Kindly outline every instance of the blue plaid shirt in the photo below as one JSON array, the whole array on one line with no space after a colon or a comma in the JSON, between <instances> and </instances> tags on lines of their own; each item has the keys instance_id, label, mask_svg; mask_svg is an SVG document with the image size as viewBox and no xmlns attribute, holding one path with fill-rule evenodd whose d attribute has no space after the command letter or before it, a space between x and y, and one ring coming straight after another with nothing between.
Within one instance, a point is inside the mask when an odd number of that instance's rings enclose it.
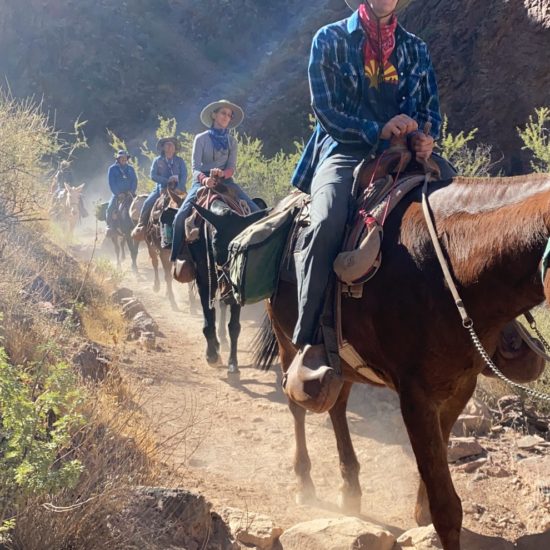
<instances>
[{"instance_id":1,"label":"blue plaid shirt","mask_svg":"<svg viewBox=\"0 0 550 550\"><path fill-rule=\"evenodd\" d=\"M370 121L364 113L363 98L363 87L369 85L364 69L363 48L366 37L357 10L348 18L326 26L318 31L313 40L308 71L312 105L317 121L316 129L307 144L292 178L292 184L305 192L309 192L311 181L317 169L339 143L365 149L365 156L375 153L380 145L379 134L387 121ZM399 111L417 121L421 130L428 120L432 123L431 135L435 138L439 136L441 121L437 84L427 45L419 38L398 25L396 32L396 46L395 53L397 61Z\"/></svg>"}]
</instances>

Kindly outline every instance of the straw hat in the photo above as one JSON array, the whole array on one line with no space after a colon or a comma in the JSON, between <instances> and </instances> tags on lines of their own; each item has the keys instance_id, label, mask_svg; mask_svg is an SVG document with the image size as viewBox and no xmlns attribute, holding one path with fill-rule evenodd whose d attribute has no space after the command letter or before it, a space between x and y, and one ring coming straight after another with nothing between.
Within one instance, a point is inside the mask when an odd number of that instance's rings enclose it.
<instances>
[{"instance_id":1,"label":"straw hat","mask_svg":"<svg viewBox=\"0 0 550 550\"><path fill-rule=\"evenodd\" d=\"M412 1L410 0L399 0L396 7L395 11L396 13L400 12L407 7L407 5ZM355 11L355 10L359 8L360 4L365 0L346 0L346 2L351 9Z\"/></svg>"},{"instance_id":2,"label":"straw hat","mask_svg":"<svg viewBox=\"0 0 550 550\"><path fill-rule=\"evenodd\" d=\"M233 113L233 117L228 126L229 129L235 128L241 124L244 118L244 112L242 108L227 100L223 99L209 104L202 111L200 117L202 123L209 128L212 127L213 119L212 117L215 112L221 108L226 107L230 109Z\"/></svg>"},{"instance_id":3,"label":"straw hat","mask_svg":"<svg viewBox=\"0 0 550 550\"><path fill-rule=\"evenodd\" d=\"M179 140L175 137L168 137L166 138L162 138L158 140L156 147L158 153L161 154L163 153L163 148L164 144L168 142L172 142L174 145L177 153L180 149Z\"/></svg>"}]
</instances>

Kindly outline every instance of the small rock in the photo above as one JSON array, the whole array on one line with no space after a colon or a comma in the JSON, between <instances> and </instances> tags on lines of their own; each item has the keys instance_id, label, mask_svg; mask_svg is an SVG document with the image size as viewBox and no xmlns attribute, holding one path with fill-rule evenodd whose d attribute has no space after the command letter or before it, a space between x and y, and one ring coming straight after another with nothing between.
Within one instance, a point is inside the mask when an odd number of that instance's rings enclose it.
<instances>
[{"instance_id":1,"label":"small rock","mask_svg":"<svg viewBox=\"0 0 550 550\"><path fill-rule=\"evenodd\" d=\"M134 294L132 290L128 288L124 287L122 287L112 292L110 297L112 301L118 304L122 304L122 300L124 299L133 298Z\"/></svg>"},{"instance_id":2,"label":"small rock","mask_svg":"<svg viewBox=\"0 0 550 550\"><path fill-rule=\"evenodd\" d=\"M448 455L448 462L452 463L462 459L483 454L485 452L483 448L473 437L457 437L455 438L451 438L449 442Z\"/></svg>"},{"instance_id":3,"label":"small rock","mask_svg":"<svg viewBox=\"0 0 550 550\"><path fill-rule=\"evenodd\" d=\"M453 428L452 433L458 436L466 436L475 435L482 436L488 434L491 428L491 420L482 416L476 415L461 414L458 418Z\"/></svg>"},{"instance_id":4,"label":"small rock","mask_svg":"<svg viewBox=\"0 0 550 550\"><path fill-rule=\"evenodd\" d=\"M110 360L101 347L94 343L88 342L83 344L73 357L72 362L83 378L96 382L104 380L110 372Z\"/></svg>"},{"instance_id":5,"label":"small rock","mask_svg":"<svg viewBox=\"0 0 550 550\"><path fill-rule=\"evenodd\" d=\"M489 467L485 469L485 473L490 477L502 478L512 476L511 472L510 472L503 468L497 465L494 465Z\"/></svg>"},{"instance_id":6,"label":"small rock","mask_svg":"<svg viewBox=\"0 0 550 550\"><path fill-rule=\"evenodd\" d=\"M154 332L142 332L138 340L138 342L143 349L150 351L155 349L156 343L156 337Z\"/></svg>"},{"instance_id":7,"label":"small rock","mask_svg":"<svg viewBox=\"0 0 550 550\"><path fill-rule=\"evenodd\" d=\"M442 546L433 525L425 527L419 527L408 531L399 537L397 541L401 548L412 548L416 550L442 550ZM463 529L461 533L461 547L467 550L513 550L515 545L499 537L493 537L485 536Z\"/></svg>"},{"instance_id":8,"label":"small rock","mask_svg":"<svg viewBox=\"0 0 550 550\"><path fill-rule=\"evenodd\" d=\"M141 381L142 384L145 385L150 386L154 384L154 379L152 378L143 378Z\"/></svg>"},{"instance_id":9,"label":"small rock","mask_svg":"<svg viewBox=\"0 0 550 550\"><path fill-rule=\"evenodd\" d=\"M219 514L228 525L231 531L237 540L243 544L252 545L261 550L267 550L272 548L283 532L282 528L276 527L272 520L265 516L232 508L226 508Z\"/></svg>"},{"instance_id":10,"label":"small rock","mask_svg":"<svg viewBox=\"0 0 550 550\"><path fill-rule=\"evenodd\" d=\"M528 435L520 438L516 443L518 448L526 450L531 449L535 447L541 443L544 443L544 439L538 436L534 435Z\"/></svg>"},{"instance_id":11,"label":"small rock","mask_svg":"<svg viewBox=\"0 0 550 550\"><path fill-rule=\"evenodd\" d=\"M285 550L393 550L395 542L395 537L383 527L366 522L354 517L346 517L335 519L318 519L298 524L285 531L280 538L280 543Z\"/></svg>"},{"instance_id":12,"label":"small rock","mask_svg":"<svg viewBox=\"0 0 550 550\"><path fill-rule=\"evenodd\" d=\"M482 458L470 461L460 465L457 468L457 470L467 473L472 473L478 470L482 466L484 466L487 462L487 458Z\"/></svg>"}]
</instances>

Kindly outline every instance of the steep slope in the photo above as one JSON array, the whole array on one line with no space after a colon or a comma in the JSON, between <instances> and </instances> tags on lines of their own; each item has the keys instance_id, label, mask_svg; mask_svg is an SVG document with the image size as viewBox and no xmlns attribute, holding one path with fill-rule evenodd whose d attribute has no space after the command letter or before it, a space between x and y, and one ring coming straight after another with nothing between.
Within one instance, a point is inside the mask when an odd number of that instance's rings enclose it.
<instances>
[{"instance_id":1,"label":"steep slope","mask_svg":"<svg viewBox=\"0 0 550 550\"><path fill-rule=\"evenodd\" d=\"M317 28L350 13L343 0L322 0L315 2L252 0L128 0L121 2L86 0L4 0L0 15L0 71L16 94L43 96L45 105L57 112L57 122L66 129L79 113L88 121L89 138L103 140L105 127L113 128L135 145L151 134L157 114L176 115L182 127L194 131L199 129L198 112L206 102L226 95L242 103L248 116L242 129L265 139L269 150L292 147L293 140L308 136L309 93L307 82L307 65L310 41ZM518 171L526 168L515 129L537 106L550 104L550 0L427 0L413 3L402 18L405 25L428 41L439 78L443 109L450 117L452 130L480 127L479 137L492 145L505 156L504 169Z\"/></svg>"}]
</instances>

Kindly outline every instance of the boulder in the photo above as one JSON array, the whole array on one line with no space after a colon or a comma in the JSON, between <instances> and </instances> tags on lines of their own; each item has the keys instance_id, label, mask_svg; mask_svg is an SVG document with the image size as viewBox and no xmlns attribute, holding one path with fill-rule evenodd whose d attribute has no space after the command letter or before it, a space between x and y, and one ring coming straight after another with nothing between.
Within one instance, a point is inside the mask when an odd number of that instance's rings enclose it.
<instances>
[{"instance_id":1,"label":"boulder","mask_svg":"<svg viewBox=\"0 0 550 550\"><path fill-rule=\"evenodd\" d=\"M235 508L226 508L219 513L222 518L229 527L236 540L246 545L251 545L261 550L270 550L283 532L282 528L276 527L272 520L265 516L247 511L240 510Z\"/></svg>"},{"instance_id":2,"label":"boulder","mask_svg":"<svg viewBox=\"0 0 550 550\"><path fill-rule=\"evenodd\" d=\"M396 538L383 527L363 521L353 517L344 518L318 519L298 524L285 531L280 538L280 542L284 550L393 550Z\"/></svg>"},{"instance_id":3,"label":"boulder","mask_svg":"<svg viewBox=\"0 0 550 550\"><path fill-rule=\"evenodd\" d=\"M134 298L126 298L121 300L122 309L124 316L128 319L133 319L138 313L146 311L144 305L138 299Z\"/></svg>"},{"instance_id":4,"label":"boulder","mask_svg":"<svg viewBox=\"0 0 550 550\"><path fill-rule=\"evenodd\" d=\"M81 346L72 358L72 364L78 371L83 378L96 382L104 380L110 372L110 359L99 345L92 342L87 342Z\"/></svg>"},{"instance_id":5,"label":"boulder","mask_svg":"<svg viewBox=\"0 0 550 550\"><path fill-rule=\"evenodd\" d=\"M130 289L126 287L122 287L111 293L111 300L116 303L121 305L123 299L133 298L134 292Z\"/></svg>"}]
</instances>

